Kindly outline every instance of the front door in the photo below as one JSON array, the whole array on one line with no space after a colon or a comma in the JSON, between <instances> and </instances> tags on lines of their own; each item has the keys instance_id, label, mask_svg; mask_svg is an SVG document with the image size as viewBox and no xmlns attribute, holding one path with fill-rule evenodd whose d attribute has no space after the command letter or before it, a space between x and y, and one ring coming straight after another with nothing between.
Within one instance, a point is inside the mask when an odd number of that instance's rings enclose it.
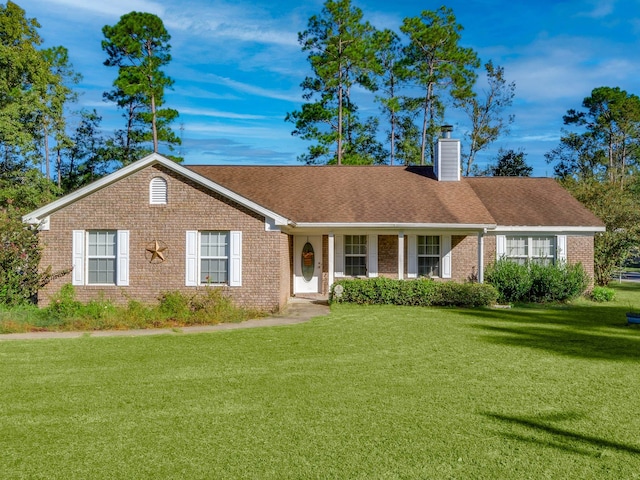
<instances>
[{"instance_id":1,"label":"front door","mask_svg":"<svg viewBox=\"0 0 640 480\"><path fill-rule=\"evenodd\" d=\"M321 293L322 257L322 236L294 236L294 294L309 293Z\"/></svg>"}]
</instances>

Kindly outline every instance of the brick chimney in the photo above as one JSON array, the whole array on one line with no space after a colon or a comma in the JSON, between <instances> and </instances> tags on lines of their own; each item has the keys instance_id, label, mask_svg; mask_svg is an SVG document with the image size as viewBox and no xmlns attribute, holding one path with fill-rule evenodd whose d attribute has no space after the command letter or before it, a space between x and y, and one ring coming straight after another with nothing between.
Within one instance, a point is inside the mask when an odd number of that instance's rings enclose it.
<instances>
[{"instance_id":1,"label":"brick chimney","mask_svg":"<svg viewBox=\"0 0 640 480\"><path fill-rule=\"evenodd\" d=\"M435 162L434 167L434 172L438 181L460 181L460 155L461 149L459 139L451 139L451 133L454 128L450 125L443 125L441 128L441 136L438 140L436 148Z\"/></svg>"}]
</instances>

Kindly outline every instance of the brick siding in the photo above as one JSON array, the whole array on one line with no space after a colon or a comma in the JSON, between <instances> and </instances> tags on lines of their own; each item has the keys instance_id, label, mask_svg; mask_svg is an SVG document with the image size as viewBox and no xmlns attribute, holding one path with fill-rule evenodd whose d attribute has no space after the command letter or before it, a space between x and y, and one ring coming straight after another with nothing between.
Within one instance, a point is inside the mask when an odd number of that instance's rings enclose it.
<instances>
[{"instance_id":1,"label":"brick siding","mask_svg":"<svg viewBox=\"0 0 640 480\"><path fill-rule=\"evenodd\" d=\"M272 311L282 307L290 295L291 266L289 261L291 248L289 236L283 233L265 231L264 218L224 197L208 190L156 164L139 171L97 191L52 214L50 218L50 230L41 232L40 237L44 250L41 264L44 268L50 264L55 272L72 266L72 231L96 229L130 230L129 286L76 286L77 298L82 301L100 297L122 304L132 299L150 303L155 302L161 292L172 290L194 293L197 289L217 287L185 287L185 231L190 230L207 230L242 231L242 287L221 287L237 304ZM168 205L149 205L149 183L156 175L166 178L168 186ZM167 246L164 263L150 263L146 255L145 247L155 240L163 241ZM39 304L46 305L63 284L71 282L71 275L53 281L39 293Z\"/></svg>"}]
</instances>

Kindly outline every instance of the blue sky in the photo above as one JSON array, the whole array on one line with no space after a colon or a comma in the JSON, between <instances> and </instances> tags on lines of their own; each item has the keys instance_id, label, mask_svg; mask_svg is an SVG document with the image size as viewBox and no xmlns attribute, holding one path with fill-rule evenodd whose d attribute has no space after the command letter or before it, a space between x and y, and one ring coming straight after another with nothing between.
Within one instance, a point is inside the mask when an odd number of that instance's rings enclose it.
<instances>
[{"instance_id":1,"label":"blue sky","mask_svg":"<svg viewBox=\"0 0 640 480\"><path fill-rule=\"evenodd\" d=\"M102 101L102 92L109 90L117 71L102 65L105 55L100 46L102 26L116 24L120 16L133 10L153 13L161 17L172 38L172 61L165 71L175 80L174 90L168 92L166 105L181 112L174 129L184 138L180 151L187 164L297 164L296 157L305 152L309 144L291 135L292 125L284 121L285 114L299 108L302 102L300 83L310 71L296 35L305 29L310 16L321 12L323 1L257 0L250 1L164 0L15 0L28 14L40 22L44 46L62 45L68 48L74 68L85 77L77 89L81 92L77 107L96 108L103 117L103 127L109 132L124 125L118 110ZM551 176L554 170L544 161L544 153L555 147L561 134L562 116L570 108L579 108L583 98L598 86L617 86L631 93L640 94L640 0L585 0L551 1L456 0L444 3L453 10L463 29L461 45L475 49L483 62L490 60L504 68L508 80L516 83L516 100L509 112L516 116L510 133L477 158L480 167L493 160L499 147L524 149L536 176ZM352 0L375 27L398 30L403 18L419 15L423 9L436 10L443 2L420 1ZM446 120L456 126L454 136L461 137L466 127L460 115L450 110ZM360 111L374 113L376 105L364 103Z\"/></svg>"}]
</instances>

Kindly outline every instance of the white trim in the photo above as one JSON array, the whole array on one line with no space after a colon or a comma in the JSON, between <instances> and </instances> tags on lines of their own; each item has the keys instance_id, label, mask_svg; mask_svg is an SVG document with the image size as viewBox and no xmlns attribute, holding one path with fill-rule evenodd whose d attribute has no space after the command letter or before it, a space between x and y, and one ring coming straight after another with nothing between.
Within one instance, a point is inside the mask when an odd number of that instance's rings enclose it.
<instances>
[{"instance_id":1,"label":"white trim","mask_svg":"<svg viewBox=\"0 0 640 480\"><path fill-rule=\"evenodd\" d=\"M335 265L335 236L331 231L328 235L328 280L329 286L328 284L329 290L334 282L335 275L334 271Z\"/></svg>"},{"instance_id":2,"label":"white trim","mask_svg":"<svg viewBox=\"0 0 640 480\"><path fill-rule=\"evenodd\" d=\"M567 235L557 235L556 238L556 250L555 252L557 262L566 262L567 258Z\"/></svg>"},{"instance_id":3,"label":"white trim","mask_svg":"<svg viewBox=\"0 0 640 480\"><path fill-rule=\"evenodd\" d=\"M129 286L129 230L117 230L116 256L116 286Z\"/></svg>"},{"instance_id":4,"label":"white trim","mask_svg":"<svg viewBox=\"0 0 640 480\"><path fill-rule=\"evenodd\" d=\"M496 259L500 260L501 259L506 256L507 253L506 248L506 236L504 235L496 235Z\"/></svg>"},{"instance_id":5,"label":"white trim","mask_svg":"<svg viewBox=\"0 0 640 480\"><path fill-rule=\"evenodd\" d=\"M197 173L157 153L153 153L94 182L76 191L27 214L22 217L24 223L38 223L45 217L70 204L118 181L123 178L150 166L158 164L195 182L265 217L272 218L276 225L285 225L294 224L290 220L220 185Z\"/></svg>"},{"instance_id":6,"label":"white trim","mask_svg":"<svg viewBox=\"0 0 640 480\"><path fill-rule=\"evenodd\" d=\"M199 238L198 231L186 231L185 252L185 286L199 286L198 271L198 248Z\"/></svg>"},{"instance_id":7,"label":"white trim","mask_svg":"<svg viewBox=\"0 0 640 480\"><path fill-rule=\"evenodd\" d=\"M484 283L484 233L479 231L478 236L478 248L477 253L478 257L477 278L478 283Z\"/></svg>"},{"instance_id":8,"label":"white trim","mask_svg":"<svg viewBox=\"0 0 640 480\"><path fill-rule=\"evenodd\" d=\"M417 258L417 235L408 235L408 250L407 273L407 278L417 278L417 267L418 263Z\"/></svg>"},{"instance_id":9,"label":"white trim","mask_svg":"<svg viewBox=\"0 0 640 480\"><path fill-rule=\"evenodd\" d=\"M242 231L231 231L230 236L229 274L229 287L237 287L242 285Z\"/></svg>"},{"instance_id":10,"label":"white trim","mask_svg":"<svg viewBox=\"0 0 640 480\"><path fill-rule=\"evenodd\" d=\"M369 234L367 241L367 277L378 277L378 234Z\"/></svg>"},{"instance_id":11,"label":"white trim","mask_svg":"<svg viewBox=\"0 0 640 480\"><path fill-rule=\"evenodd\" d=\"M494 233L511 232L520 232L525 233L529 232L538 234L542 234L546 233L550 234L561 233L589 233L602 232L606 231L606 227L586 226L497 226Z\"/></svg>"},{"instance_id":12,"label":"white trim","mask_svg":"<svg viewBox=\"0 0 640 480\"><path fill-rule=\"evenodd\" d=\"M341 222L332 223L326 222L322 223L300 222L295 224L295 230L306 228L333 229L351 229L355 230L360 229L426 229L431 230L435 229L460 231L461 230L481 230L485 228L490 229L495 228L497 224L463 224L441 223L397 223L373 222L369 223Z\"/></svg>"},{"instance_id":13,"label":"white trim","mask_svg":"<svg viewBox=\"0 0 640 480\"><path fill-rule=\"evenodd\" d=\"M404 279L404 258L405 254L404 243L404 233L399 231L398 236L398 279Z\"/></svg>"},{"instance_id":14,"label":"white trim","mask_svg":"<svg viewBox=\"0 0 640 480\"><path fill-rule=\"evenodd\" d=\"M452 278L452 256L451 252L452 246L452 242L451 235L440 235L441 261L441 278Z\"/></svg>"},{"instance_id":15,"label":"white trim","mask_svg":"<svg viewBox=\"0 0 640 480\"><path fill-rule=\"evenodd\" d=\"M86 264L84 252L86 247L85 232L84 230L73 230L72 235L72 264L73 268L72 273L72 285L84 285L84 277Z\"/></svg>"}]
</instances>

